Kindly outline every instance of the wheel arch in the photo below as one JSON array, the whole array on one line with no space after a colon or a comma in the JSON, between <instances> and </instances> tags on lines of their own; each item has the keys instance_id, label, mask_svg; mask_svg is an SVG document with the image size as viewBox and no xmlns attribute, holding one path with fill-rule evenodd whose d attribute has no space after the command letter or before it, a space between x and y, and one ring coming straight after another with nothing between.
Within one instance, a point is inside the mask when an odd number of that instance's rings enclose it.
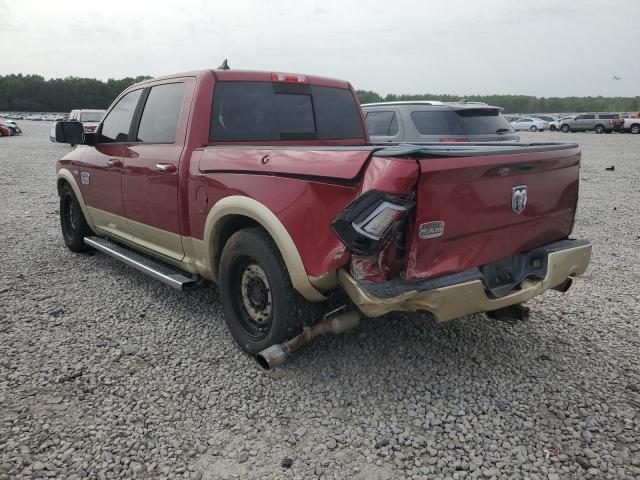
<instances>
[{"instance_id":1,"label":"wheel arch","mask_svg":"<svg viewBox=\"0 0 640 480\"><path fill-rule=\"evenodd\" d=\"M57 190L58 196L60 196L65 185L69 185L74 193L81 207L85 219L91 230L95 231L94 224L90 215L87 207L82 196L81 191L72 173L68 169L62 168L57 171Z\"/></svg>"},{"instance_id":2,"label":"wheel arch","mask_svg":"<svg viewBox=\"0 0 640 480\"><path fill-rule=\"evenodd\" d=\"M310 281L297 248L287 230L274 213L263 204L249 197L238 195L232 195L217 202L210 211L205 222L204 235L204 244L206 260L206 264L210 266L213 279L217 280L220 256L225 243L231 235L242 228L253 227L257 226L265 230L276 245L284 261L293 286L305 299L312 301L321 301L327 298L313 286Z\"/></svg>"}]
</instances>

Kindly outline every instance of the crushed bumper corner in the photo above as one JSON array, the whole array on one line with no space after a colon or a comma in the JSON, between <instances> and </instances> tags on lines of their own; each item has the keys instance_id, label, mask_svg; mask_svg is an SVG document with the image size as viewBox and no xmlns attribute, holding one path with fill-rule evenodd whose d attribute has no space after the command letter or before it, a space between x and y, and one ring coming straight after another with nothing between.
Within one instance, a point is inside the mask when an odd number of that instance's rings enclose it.
<instances>
[{"instance_id":1,"label":"crushed bumper corner","mask_svg":"<svg viewBox=\"0 0 640 480\"><path fill-rule=\"evenodd\" d=\"M551 252L548 256L548 265L545 277L540 280L526 279L520 284L520 288L498 298L488 295L481 279L475 279L424 291L417 289L405 291L398 295L387 297L379 297L374 295L357 282L344 268L339 271L339 283L363 314L370 317L377 317L393 311L412 311L423 310L431 312L440 322L471 314L495 310L524 302L546 291L564 284L568 278L579 276L585 272L591 259L592 243L585 243L574 247Z\"/></svg>"}]
</instances>

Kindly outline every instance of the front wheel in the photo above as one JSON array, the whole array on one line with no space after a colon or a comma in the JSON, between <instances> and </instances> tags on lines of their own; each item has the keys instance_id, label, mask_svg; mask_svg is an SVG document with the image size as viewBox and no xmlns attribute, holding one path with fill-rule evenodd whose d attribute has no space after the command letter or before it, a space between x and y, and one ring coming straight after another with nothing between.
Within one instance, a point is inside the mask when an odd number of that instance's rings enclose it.
<instances>
[{"instance_id":1,"label":"front wheel","mask_svg":"<svg viewBox=\"0 0 640 480\"><path fill-rule=\"evenodd\" d=\"M635 134L640 134L640 124L633 124L630 128L630 133Z\"/></svg>"},{"instance_id":2,"label":"front wheel","mask_svg":"<svg viewBox=\"0 0 640 480\"><path fill-rule=\"evenodd\" d=\"M301 332L303 326L311 321L312 305L303 298L293 287L286 267L276 245L266 232L259 228L248 228L239 231L232 235L225 245L221 257L219 271L219 291L227 325L232 335L242 349L251 354L256 354L272 345L286 341Z\"/></svg>"},{"instance_id":3,"label":"front wheel","mask_svg":"<svg viewBox=\"0 0 640 480\"><path fill-rule=\"evenodd\" d=\"M557 129L558 128L554 125L551 125L549 129L551 131L556 131Z\"/></svg>"},{"instance_id":4,"label":"front wheel","mask_svg":"<svg viewBox=\"0 0 640 480\"><path fill-rule=\"evenodd\" d=\"M534 125L532 125L529 130L532 132L536 132L538 130L536 126Z\"/></svg>"},{"instance_id":5,"label":"front wheel","mask_svg":"<svg viewBox=\"0 0 640 480\"><path fill-rule=\"evenodd\" d=\"M568 133L572 130L571 129L568 124L567 126L566 124L561 126L561 131L564 133Z\"/></svg>"},{"instance_id":6,"label":"front wheel","mask_svg":"<svg viewBox=\"0 0 640 480\"><path fill-rule=\"evenodd\" d=\"M84 242L84 238L90 235L91 231L87 223L78 200L71 187L66 183L61 192L59 206L61 227L65 244L72 252L84 252L90 248Z\"/></svg>"}]
</instances>

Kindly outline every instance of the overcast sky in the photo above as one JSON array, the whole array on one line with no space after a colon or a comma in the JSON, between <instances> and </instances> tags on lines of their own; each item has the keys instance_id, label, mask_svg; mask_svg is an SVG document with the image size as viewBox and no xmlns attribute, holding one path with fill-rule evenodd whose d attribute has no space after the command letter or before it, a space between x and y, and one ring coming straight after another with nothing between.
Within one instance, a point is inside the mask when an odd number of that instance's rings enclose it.
<instances>
[{"instance_id":1,"label":"overcast sky","mask_svg":"<svg viewBox=\"0 0 640 480\"><path fill-rule=\"evenodd\" d=\"M39 73L46 77L83 76L103 78L143 75L158 75L214 67L227 57L232 68L282 71L324 75L348 80L357 88L385 93L524 94L543 96L633 96L640 95L640 0L532 0L392 0L327 0L317 1L285 0L181 0L161 3L157 0L0 0L0 73Z\"/></svg>"}]
</instances>

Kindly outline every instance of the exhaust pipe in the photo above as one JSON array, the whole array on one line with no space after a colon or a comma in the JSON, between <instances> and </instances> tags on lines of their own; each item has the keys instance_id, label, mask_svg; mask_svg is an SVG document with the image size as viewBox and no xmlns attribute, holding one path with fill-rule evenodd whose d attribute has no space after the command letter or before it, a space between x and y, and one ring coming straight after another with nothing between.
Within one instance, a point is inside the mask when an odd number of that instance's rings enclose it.
<instances>
[{"instance_id":1,"label":"exhaust pipe","mask_svg":"<svg viewBox=\"0 0 640 480\"><path fill-rule=\"evenodd\" d=\"M572 285L572 278L568 277L565 281L558 285L554 287L552 287L553 289L562 293L566 293L570 288Z\"/></svg>"},{"instance_id":2,"label":"exhaust pipe","mask_svg":"<svg viewBox=\"0 0 640 480\"><path fill-rule=\"evenodd\" d=\"M516 304L496 310L492 311L486 312L489 317L496 320L505 321L528 321L530 316L530 309L521 305L522 304Z\"/></svg>"},{"instance_id":3,"label":"exhaust pipe","mask_svg":"<svg viewBox=\"0 0 640 480\"><path fill-rule=\"evenodd\" d=\"M328 333L338 334L358 326L360 321L360 315L356 310L344 311L346 307L344 306L325 315L323 321L305 330L295 337L281 344L275 344L258 353L255 358L258 364L264 369L268 370L283 363L288 358L290 354L316 337Z\"/></svg>"}]
</instances>

